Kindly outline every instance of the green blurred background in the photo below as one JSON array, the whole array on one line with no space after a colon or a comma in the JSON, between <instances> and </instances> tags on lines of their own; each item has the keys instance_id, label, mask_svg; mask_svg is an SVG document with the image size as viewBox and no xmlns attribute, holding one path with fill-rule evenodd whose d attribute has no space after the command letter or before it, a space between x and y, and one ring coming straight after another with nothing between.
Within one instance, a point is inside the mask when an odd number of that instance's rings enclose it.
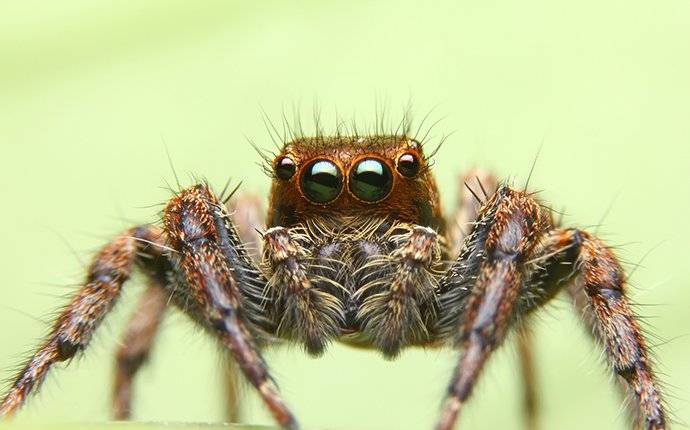
<instances>
[{"instance_id":1,"label":"green blurred background","mask_svg":"<svg viewBox=\"0 0 690 430\"><path fill-rule=\"evenodd\" d=\"M394 122L410 100L417 119L434 107L435 136L454 132L437 157L436 170L448 207L457 188L456 173L474 165L487 166L519 186L523 184L542 141L543 147L531 183L548 203L567 212L566 222L581 226L595 226L631 267L647 255L632 279L631 294L648 324L671 409L679 422L690 422L690 278L687 259L690 170L690 4L686 0L653 2L452 1L420 2L413 1L283 2L150 0L142 2L26 0L0 2L0 265L3 275L0 291L0 377L5 378L45 332L51 315L78 282L91 253L111 235L131 223L157 221L158 204L170 197L165 184L174 182L164 146L187 185L196 174L220 188L229 177L243 181L243 189L264 194L269 186L246 137L265 147L272 146L261 118L262 107L275 121L296 106L309 125L314 99L321 105L325 124L335 124L334 115L371 125L376 104L387 103ZM373 354L336 345L320 360L309 359L295 347L266 353L287 400L308 429L428 429L434 421L457 354L451 351L409 351L392 364ZM565 299L558 299L534 321L544 429L627 429L626 419L608 373ZM151 361L136 382L136 417L142 421L219 422L224 418L219 357L215 344L175 311L168 315ZM142 286L135 280L82 359L53 373L16 422L101 422L108 419L112 359L123 325ZM493 359L461 420L463 429L521 428L519 376L512 342ZM253 393L246 389L245 422L271 423Z\"/></svg>"}]
</instances>

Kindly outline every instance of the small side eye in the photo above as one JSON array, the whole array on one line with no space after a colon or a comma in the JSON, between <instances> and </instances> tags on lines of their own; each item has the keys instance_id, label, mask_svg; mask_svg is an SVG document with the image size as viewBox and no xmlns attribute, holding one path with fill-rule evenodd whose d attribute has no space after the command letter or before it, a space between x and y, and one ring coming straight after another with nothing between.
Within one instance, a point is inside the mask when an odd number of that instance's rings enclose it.
<instances>
[{"instance_id":1,"label":"small side eye","mask_svg":"<svg viewBox=\"0 0 690 430\"><path fill-rule=\"evenodd\" d=\"M415 154L411 153L404 153L398 158L397 167L398 172L402 175L409 178L413 177L419 173L420 167L420 163L418 158Z\"/></svg>"},{"instance_id":2,"label":"small side eye","mask_svg":"<svg viewBox=\"0 0 690 430\"><path fill-rule=\"evenodd\" d=\"M341 173L337 166L332 162L328 160L314 160L305 167L301 176L300 185L305 196L311 201L315 203L322 204L328 203L338 197L343 187L343 178Z\"/></svg>"},{"instance_id":3,"label":"small side eye","mask_svg":"<svg viewBox=\"0 0 690 430\"><path fill-rule=\"evenodd\" d=\"M283 180L288 180L295 174L296 170L296 165L292 159L286 156L280 158L275 164L275 173L277 177Z\"/></svg>"}]
</instances>

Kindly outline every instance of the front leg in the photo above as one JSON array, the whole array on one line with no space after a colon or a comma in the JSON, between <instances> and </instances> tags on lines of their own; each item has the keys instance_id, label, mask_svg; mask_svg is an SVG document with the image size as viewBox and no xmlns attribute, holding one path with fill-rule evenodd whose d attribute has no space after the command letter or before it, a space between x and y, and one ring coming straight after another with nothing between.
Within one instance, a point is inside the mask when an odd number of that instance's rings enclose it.
<instances>
[{"instance_id":1,"label":"front leg","mask_svg":"<svg viewBox=\"0 0 690 430\"><path fill-rule=\"evenodd\" d=\"M455 207L447 223L449 243L453 256L460 255L466 237L473 231L481 210L486 202L496 191L498 187L498 181L491 171L481 168L471 168L463 173L458 177ZM521 379L521 386L523 401L523 413L525 428L529 430L534 430L538 429L539 399L537 387L538 378L534 355L534 340L529 327L522 327L516 337L516 350L519 362L519 368Z\"/></svg>"},{"instance_id":2,"label":"front leg","mask_svg":"<svg viewBox=\"0 0 690 430\"><path fill-rule=\"evenodd\" d=\"M471 234L466 240L464 250L445 278L441 282L441 301L445 314L438 329L446 336L454 336L456 345L462 348L461 357L455 370L437 430L449 430L453 428L461 406L469 397L483 367L494 350L501 344L514 318L518 296L523 278L523 264L537 245L541 234L550 224L549 214L527 195L502 186L484 207Z\"/></svg>"},{"instance_id":3,"label":"front leg","mask_svg":"<svg viewBox=\"0 0 690 430\"><path fill-rule=\"evenodd\" d=\"M386 358L395 358L404 346L429 344L432 338L429 328L437 317L438 311L435 293L438 286L438 277L442 274L445 245L443 238L430 228L421 226L393 225L385 236L393 249L392 253L370 257L368 262L360 270L363 283L354 295L355 302L360 303L356 318L362 332Z\"/></svg>"},{"instance_id":4,"label":"front leg","mask_svg":"<svg viewBox=\"0 0 690 430\"><path fill-rule=\"evenodd\" d=\"M269 374L265 363L257 346L258 321L264 319L256 301L261 295L263 279L242 247L236 231L225 208L206 185L198 185L182 192L171 200L164 210L164 223L171 247L177 252L171 254L181 281L186 287L184 293L193 305L186 310L207 326L230 352L247 379L256 389L277 422L285 429L298 429L297 422L280 395Z\"/></svg>"},{"instance_id":5,"label":"front leg","mask_svg":"<svg viewBox=\"0 0 690 430\"><path fill-rule=\"evenodd\" d=\"M585 232L573 229L552 229L550 214L527 194L502 187L484 207L474 230L466 239L462 253L442 282L441 302L444 317L440 320L438 332L441 337L456 336L456 343L462 347L461 357L448 390L448 395L437 430L451 430L462 405L468 398L487 359L504 338L509 328L517 319L530 313L548 302L559 290L573 282L585 292L596 320L596 327L603 342L613 370L627 382L633 393L645 430L665 430L666 416L643 336L625 295L625 276L613 253L599 240Z\"/></svg>"},{"instance_id":6,"label":"front leg","mask_svg":"<svg viewBox=\"0 0 690 430\"><path fill-rule=\"evenodd\" d=\"M314 269L332 274L333 269L324 264L314 263L315 259L298 241L296 237L306 237L282 227L273 227L264 233L264 260L266 264L266 271L269 276L266 291L271 300L271 319L277 322L276 333L281 339L288 339L303 344L306 352L314 356L321 355L330 341L339 335L344 319L342 302L337 293L341 286L318 273Z\"/></svg>"},{"instance_id":7,"label":"front leg","mask_svg":"<svg viewBox=\"0 0 690 430\"><path fill-rule=\"evenodd\" d=\"M131 415L134 379L141 367L149 357L152 347L171 297L164 284L159 280L168 281L167 273L159 273L159 277L149 272L149 286L141 298L127 325L116 356L114 383L112 401L112 415L115 420L129 420ZM230 201L229 209L233 214L233 220L245 249L252 257L257 256L258 240L258 230L261 226L260 215L263 211L256 196L246 194L242 194ZM233 362L221 370L226 379L224 386L227 393L226 421L231 422L238 422L239 409L237 369ZM153 259L155 256L142 256L144 261ZM145 265L139 264L145 269Z\"/></svg>"}]
</instances>

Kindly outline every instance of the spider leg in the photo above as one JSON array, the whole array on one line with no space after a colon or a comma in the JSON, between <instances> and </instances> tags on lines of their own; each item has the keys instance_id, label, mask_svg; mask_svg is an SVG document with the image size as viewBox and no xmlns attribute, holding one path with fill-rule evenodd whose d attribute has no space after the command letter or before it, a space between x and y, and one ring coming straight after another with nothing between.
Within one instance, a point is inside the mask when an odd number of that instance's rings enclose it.
<instances>
[{"instance_id":1,"label":"spider leg","mask_svg":"<svg viewBox=\"0 0 690 430\"><path fill-rule=\"evenodd\" d=\"M431 337L428 328L436 317L438 310L435 298L436 274L442 274L443 239L431 228L416 226L404 235L392 235L391 240L397 242L393 252L389 255L372 258L361 270L366 273L364 285L360 287L355 295L355 300L361 304L356 317L365 336L388 358L394 358L404 346L428 343Z\"/></svg>"},{"instance_id":2,"label":"spider leg","mask_svg":"<svg viewBox=\"0 0 690 430\"><path fill-rule=\"evenodd\" d=\"M169 294L164 290L165 286L156 281L155 277L149 277L150 285L141 298L134 313L128 323L116 357L112 417L117 420L127 420L131 417L132 389L133 379L148 357L156 334L169 301ZM260 216L262 212L259 201L255 196L243 194L238 196L231 201L229 207L243 243L251 250L259 246L257 230L260 226ZM225 388L227 393L226 417L230 423L238 421L238 378L236 366L229 362L223 374L226 378ZM259 254L254 252L254 256Z\"/></svg>"},{"instance_id":3,"label":"spider leg","mask_svg":"<svg viewBox=\"0 0 690 430\"><path fill-rule=\"evenodd\" d=\"M528 283L542 290L543 298L534 302L537 307L561 289L568 288L575 296L584 297L590 310L584 316L593 318L589 323L594 329L594 336L601 341L606 351L610 367L627 385L634 401L630 411L636 411L635 421L645 430L662 430L666 428L666 413L658 384L652 370L652 364L643 334L626 297L624 272L611 250L599 239L584 231L576 229L557 229L549 233L534 261L540 266L540 270L536 270Z\"/></svg>"},{"instance_id":4,"label":"spider leg","mask_svg":"<svg viewBox=\"0 0 690 430\"><path fill-rule=\"evenodd\" d=\"M342 305L339 296L333 293L334 285L324 285L320 288L315 288L317 282L325 281L326 277L316 276L310 269L314 268L313 260L306 249L302 247L291 232L283 227L273 227L265 232L263 236L264 244L263 248L267 265L267 272L270 276L267 288L273 302L274 318L279 321L276 331L280 338L291 339L304 345L306 351L312 355L317 356L323 352L328 342L339 335L343 319Z\"/></svg>"},{"instance_id":5,"label":"spider leg","mask_svg":"<svg viewBox=\"0 0 690 430\"><path fill-rule=\"evenodd\" d=\"M168 295L161 285L154 282L147 289L139 300L136 310L129 321L119 349L116 356L115 375L112 411L113 418L117 420L126 420L130 418L131 412L132 385L134 377L148 357L167 305Z\"/></svg>"},{"instance_id":6,"label":"spider leg","mask_svg":"<svg viewBox=\"0 0 690 430\"><path fill-rule=\"evenodd\" d=\"M474 224L481 209L484 201L494 194L498 186L496 178L490 171L480 168L472 168L459 176L458 187L456 198L455 209L448 222L449 230L449 242L453 248L452 255L457 255L461 252L461 247L467 235L472 231Z\"/></svg>"},{"instance_id":7,"label":"spider leg","mask_svg":"<svg viewBox=\"0 0 690 430\"><path fill-rule=\"evenodd\" d=\"M455 372L437 429L448 430L453 427L462 404L468 397L487 358L504 337L508 328L518 317L525 316L547 302L571 282L585 293L595 321L595 326L606 350L611 367L629 386L640 411L639 423L647 430L661 430L666 428L666 418L663 404L642 333L625 295L625 277L622 269L610 249L598 239L586 232L575 229L553 229L549 214L528 195L502 187L483 209L474 231L466 240L463 252L441 283L441 305L447 309L460 308L441 319L440 335L447 336L453 321L459 322L457 342L464 348Z\"/></svg>"},{"instance_id":8,"label":"spider leg","mask_svg":"<svg viewBox=\"0 0 690 430\"><path fill-rule=\"evenodd\" d=\"M540 233L548 227L549 215L527 194L514 191L506 187L501 187L482 210L472 234L466 239L465 249L446 277L441 281L442 305L448 306L450 300L463 309L456 314L458 323L456 342L462 349L460 360L455 370L441 417L437 425L437 430L450 430L454 425L462 403L468 398L487 359L504 338L514 316L523 276L522 265L539 241ZM443 322L448 323L448 317L444 317Z\"/></svg>"},{"instance_id":9,"label":"spider leg","mask_svg":"<svg viewBox=\"0 0 690 430\"><path fill-rule=\"evenodd\" d=\"M262 244L259 231L264 228L263 218L264 212L260 199L254 194L241 193L231 199L227 205L238 232L240 238L247 252L252 258L255 264L259 264ZM240 384L239 376L237 367L233 361L227 360L224 364L223 372L225 397L226 401L225 416L227 422L239 422L241 417Z\"/></svg>"},{"instance_id":10,"label":"spider leg","mask_svg":"<svg viewBox=\"0 0 690 430\"><path fill-rule=\"evenodd\" d=\"M536 370L534 364L533 349L534 341L532 332L527 328L522 327L518 330L517 337L517 353L520 364L520 371L522 379L522 393L525 428L529 430L534 430L538 428L538 411L539 399L537 391L537 385Z\"/></svg>"},{"instance_id":11,"label":"spider leg","mask_svg":"<svg viewBox=\"0 0 690 430\"><path fill-rule=\"evenodd\" d=\"M206 185L198 185L183 191L172 199L165 208L163 221L171 246L178 252L171 255L178 269L180 280L188 287L184 289L195 306L189 311L196 314L228 349L246 378L256 389L276 421L285 429L297 429L298 425L293 415L285 404L270 376L255 339L260 326L254 321L263 319L260 305L251 303L245 296L248 292L261 300L263 278L253 265L243 248L237 233L225 208Z\"/></svg>"},{"instance_id":12,"label":"spider leg","mask_svg":"<svg viewBox=\"0 0 690 430\"><path fill-rule=\"evenodd\" d=\"M79 351L85 348L89 342L94 331L114 304L120 293L122 285L129 278L135 262L140 262L152 268L154 273L161 273L167 269L158 258L140 259L138 255L154 255L160 252L156 246L160 240L160 231L147 225L125 231L102 248L95 257L88 269L86 281L59 315L46 339L20 372L0 403L0 417L10 417L20 408L30 393L36 390L53 364L71 359Z\"/></svg>"},{"instance_id":13,"label":"spider leg","mask_svg":"<svg viewBox=\"0 0 690 430\"><path fill-rule=\"evenodd\" d=\"M589 300L585 292L577 282L571 282L566 289L574 308L588 332L594 342L600 345L604 345L604 340L601 338L600 333L596 326L596 317L592 309L589 305ZM636 402L625 402L627 415L633 420L637 420L640 415L639 406ZM629 396L627 383L622 379L618 377L617 383L618 389L621 399L625 399Z\"/></svg>"},{"instance_id":14,"label":"spider leg","mask_svg":"<svg viewBox=\"0 0 690 430\"><path fill-rule=\"evenodd\" d=\"M356 318L363 334L388 358L396 357L403 346L426 344L431 338L429 327L438 314L435 292L437 285L435 281L437 275L443 273L442 257L445 246L443 239L431 228L416 226L403 235L393 235L388 239L395 244L392 254L372 258L362 268L364 284L356 292L354 298L360 305Z\"/></svg>"},{"instance_id":15,"label":"spider leg","mask_svg":"<svg viewBox=\"0 0 690 430\"><path fill-rule=\"evenodd\" d=\"M246 193L238 194L237 197L233 197L228 203L228 208L231 213L239 236L247 252L256 264L260 263L261 250L262 244L261 237L259 231L265 229L264 216L265 212L261 200L256 195Z\"/></svg>"},{"instance_id":16,"label":"spider leg","mask_svg":"<svg viewBox=\"0 0 690 430\"><path fill-rule=\"evenodd\" d=\"M495 176L488 170L481 168L472 168L459 176L458 189L456 200L456 207L448 222L449 230L449 242L453 250L453 255L459 255L465 239L473 230L481 209L486 200L495 193L498 187L498 182ZM523 328L516 338L517 353L520 364L519 369L522 383L523 411L526 428L537 429L538 405L538 397L536 383L536 370L534 366L533 347L534 340L528 328Z\"/></svg>"}]
</instances>

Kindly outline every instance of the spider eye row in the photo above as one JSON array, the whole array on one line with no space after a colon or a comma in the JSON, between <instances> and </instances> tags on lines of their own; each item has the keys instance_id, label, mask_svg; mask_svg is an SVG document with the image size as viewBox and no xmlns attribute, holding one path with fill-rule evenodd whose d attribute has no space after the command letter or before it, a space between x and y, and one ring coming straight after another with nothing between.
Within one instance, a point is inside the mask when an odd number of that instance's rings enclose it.
<instances>
[{"instance_id":1,"label":"spider eye row","mask_svg":"<svg viewBox=\"0 0 690 430\"><path fill-rule=\"evenodd\" d=\"M361 159L350 169L347 181L348 189L354 196L363 201L372 203L382 200L390 194L393 184L393 173L385 162L377 158L370 157ZM309 162L303 169L299 179L299 185L305 197L316 204L326 204L336 199L342 192L345 182L343 174L338 166L329 159L317 159ZM414 178L419 172L421 163L416 155L412 153L403 153L396 162L396 171L405 178ZM281 180L286 181L291 179L297 171L297 165L289 156L283 156L276 161L274 168L276 177Z\"/></svg>"}]
</instances>

